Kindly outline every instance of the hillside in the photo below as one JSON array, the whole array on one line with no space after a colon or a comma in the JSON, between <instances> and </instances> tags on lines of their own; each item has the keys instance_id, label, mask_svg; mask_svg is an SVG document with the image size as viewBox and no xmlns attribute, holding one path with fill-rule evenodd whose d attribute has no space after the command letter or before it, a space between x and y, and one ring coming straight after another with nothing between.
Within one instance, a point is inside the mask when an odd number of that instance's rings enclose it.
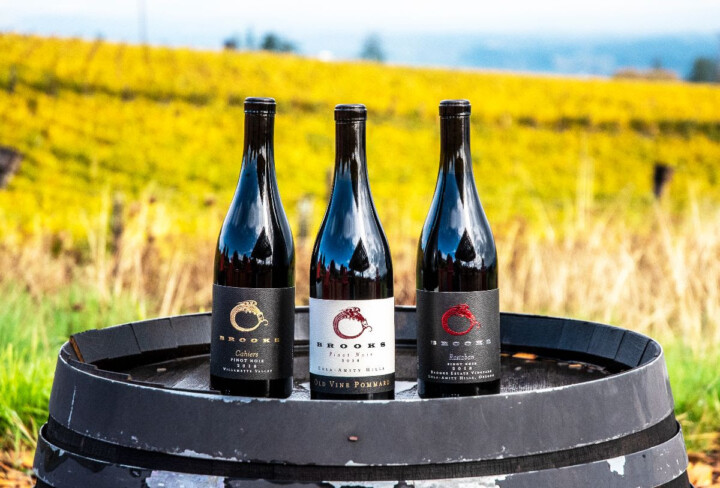
<instances>
[{"instance_id":1,"label":"hillside","mask_svg":"<svg viewBox=\"0 0 720 488\"><path fill-rule=\"evenodd\" d=\"M293 224L297 225L297 204L302 197L311 198L313 225L321 218L333 156L332 108L336 103L363 102L369 107L369 168L372 188L387 231L394 239L415 238L434 187L438 150L437 102L443 98L466 97L473 103L473 151L479 190L491 219L499 224L518 217L534 222L576 200L579 174L592 173L594 199L607 202L621 194L635 206L649 203L653 162L661 161L676 168L672 200L682 204L689 184L703 195L720 195L720 180L716 163L720 158L720 88L687 84L540 78L512 75L391 67L373 64L324 63L292 56L242 52L202 52L30 37L5 34L0 37L0 143L24 154L23 167L8 189L0 192L0 209L14 208L0 214L0 234L53 232L73 241L86 237L79 221L102 209L102 197L120 192L129 202L148 192L167 208L167 232L211 237L234 188L241 155L243 97L250 95L274 96L279 102L276 145L279 185Z\"/></svg>"},{"instance_id":2,"label":"hillside","mask_svg":"<svg viewBox=\"0 0 720 488\"><path fill-rule=\"evenodd\" d=\"M297 303L307 303L309 252L325 208L334 156L333 106L338 103L365 103L368 107L368 155L371 189L393 253L396 303L414 303L416 242L435 187L439 152L437 105L442 98L468 98L473 104L472 131L473 164L478 188L498 244L502 310L600 320L654 335L666 348L678 413L693 448L716 448L720 423L720 379L717 372L720 313L720 87L680 83L537 77L515 74L399 67L368 63L327 63L295 56L253 52L210 52L0 34L0 146L23 155L19 170L0 191L0 372L0 445L32 445L38 422L44 422L56 349L72 332L155 316L209 309L213 244L236 183L241 158L245 96L276 97L276 166L281 195L297 240ZM652 174L656 162L672 167L675 173L662 201L652 197Z\"/></svg>"}]
</instances>

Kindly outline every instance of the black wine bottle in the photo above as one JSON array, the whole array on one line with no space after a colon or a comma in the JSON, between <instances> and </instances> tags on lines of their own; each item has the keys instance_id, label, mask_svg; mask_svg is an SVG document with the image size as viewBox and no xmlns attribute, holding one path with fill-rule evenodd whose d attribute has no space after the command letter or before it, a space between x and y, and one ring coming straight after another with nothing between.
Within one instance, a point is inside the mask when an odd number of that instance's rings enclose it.
<instances>
[{"instance_id":1,"label":"black wine bottle","mask_svg":"<svg viewBox=\"0 0 720 488\"><path fill-rule=\"evenodd\" d=\"M366 145L365 130L367 113L364 105L338 105L335 109L336 131L336 153L334 179L330 201L315 243L310 266L310 376L311 398L353 400L394 398L395 348L393 281L391 257L387 240L377 215L369 187L365 149Z\"/></svg>"},{"instance_id":2,"label":"black wine bottle","mask_svg":"<svg viewBox=\"0 0 720 488\"><path fill-rule=\"evenodd\" d=\"M274 160L274 121L276 105L273 98L246 98L245 103L245 139L240 174L235 193L219 234L215 257L214 274L210 376L212 388L231 395L285 398L292 393L295 288L294 283L294 246L290 227L281 202L276 179Z\"/></svg>"},{"instance_id":3,"label":"black wine bottle","mask_svg":"<svg viewBox=\"0 0 720 488\"><path fill-rule=\"evenodd\" d=\"M418 394L423 398L481 395L499 392L500 382L500 347L498 265L494 238L479 198L473 174L470 147L470 103L466 100L448 100L440 102L441 131L440 167L433 200L420 237L417 261L417 314Z\"/></svg>"}]
</instances>

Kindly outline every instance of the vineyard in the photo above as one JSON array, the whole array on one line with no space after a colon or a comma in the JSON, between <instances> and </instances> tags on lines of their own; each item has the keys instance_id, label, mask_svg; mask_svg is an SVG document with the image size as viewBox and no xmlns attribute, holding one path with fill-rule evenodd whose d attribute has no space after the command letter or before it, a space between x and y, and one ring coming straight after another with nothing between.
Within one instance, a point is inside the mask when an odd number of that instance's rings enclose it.
<instances>
[{"instance_id":1,"label":"vineyard","mask_svg":"<svg viewBox=\"0 0 720 488\"><path fill-rule=\"evenodd\" d=\"M573 80L386 67L372 64L327 63L295 57L259 53L201 52L5 35L0 38L0 143L25 154L24 169L0 197L0 207L17 211L4 213L1 232L31 235L42 229L72 246L86 237L81 217L93 218L102 207L103 194L119 192L132 201L147 191L170 210L164 219L168 233L205 238L215 235L218 219L233 190L239 166L243 123L242 100L249 95L271 95L278 100L276 148L279 183L291 220L297 222L298 202L311 200L313 229L322 215L334 150L332 108L339 102L363 102L369 107L369 157L371 184L387 232L396 240L416 236L434 187L438 150L437 102L444 98L469 98L473 104L473 146L478 186L492 221L499 224L520 217L545 228L544 218L557 219L577 196L578 174L591 173L593 198L604 203L622 195L633 205L649 205L652 165L657 160L676 168L674 202L684 203L690 185L703 195L720 195L717 162L720 158L720 89L708 86L627 81Z\"/></svg>"},{"instance_id":2,"label":"vineyard","mask_svg":"<svg viewBox=\"0 0 720 488\"><path fill-rule=\"evenodd\" d=\"M705 449L715 445L720 421L720 381L715 369L720 329L720 87L684 83L565 78L387 66L371 63L328 63L291 55L235 51L210 52L0 34L0 145L22 156L20 168L0 192L0 365L0 432L7 432L6 443L32 445L36 423L44 419L55 348L73 331L156 315L209 309L212 246L233 191L241 158L245 96L273 96L278 102L275 151L280 191L296 237L298 252L298 300L307 303L307 272L310 249L325 208L334 156L333 106L338 103L365 103L368 108L368 160L371 189L393 253L398 303L413 303L416 242L434 189L439 153L437 105L442 98L468 98L472 103L473 163L478 189L498 242L502 310L565 315L608 322L654 334L666 343L679 414L692 445ZM652 177L655 164L670 166L674 175L661 201L652 196Z\"/></svg>"}]
</instances>

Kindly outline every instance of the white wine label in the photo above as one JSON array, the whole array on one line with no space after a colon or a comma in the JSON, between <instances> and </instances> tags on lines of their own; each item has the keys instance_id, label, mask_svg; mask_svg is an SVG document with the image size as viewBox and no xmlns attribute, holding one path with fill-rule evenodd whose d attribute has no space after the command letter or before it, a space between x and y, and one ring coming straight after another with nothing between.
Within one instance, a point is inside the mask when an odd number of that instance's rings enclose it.
<instances>
[{"instance_id":1,"label":"white wine label","mask_svg":"<svg viewBox=\"0 0 720 488\"><path fill-rule=\"evenodd\" d=\"M419 378L425 381L441 383L480 383L500 379L500 345L499 289L468 292L433 292L417 290L417 332L418 370Z\"/></svg>"},{"instance_id":2,"label":"white wine label","mask_svg":"<svg viewBox=\"0 0 720 488\"><path fill-rule=\"evenodd\" d=\"M212 375L230 379L249 380L267 380L291 377L293 373L294 312L295 288L244 288L223 286L215 284L213 288L213 307L211 333L211 354L210 369Z\"/></svg>"},{"instance_id":3,"label":"white wine label","mask_svg":"<svg viewBox=\"0 0 720 488\"><path fill-rule=\"evenodd\" d=\"M395 353L394 297L382 299L362 300L330 300L310 298L309 337L311 388L319 392L339 394L354 394L377 393L394 389Z\"/></svg>"}]
</instances>

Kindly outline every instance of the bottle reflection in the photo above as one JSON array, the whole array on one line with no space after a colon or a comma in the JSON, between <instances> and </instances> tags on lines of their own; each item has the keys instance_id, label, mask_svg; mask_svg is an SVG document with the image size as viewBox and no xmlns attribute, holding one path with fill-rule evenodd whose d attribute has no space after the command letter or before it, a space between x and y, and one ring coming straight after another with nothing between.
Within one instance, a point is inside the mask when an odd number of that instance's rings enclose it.
<instances>
[{"instance_id":1,"label":"bottle reflection","mask_svg":"<svg viewBox=\"0 0 720 488\"><path fill-rule=\"evenodd\" d=\"M272 260L273 248L264 228L249 252L245 251L241 254L235 248L230 255L230 247L226 245L222 247L216 255L215 282L219 285L241 287L270 287L289 272L284 266L278 273L277 267ZM275 275L283 275L279 277Z\"/></svg>"}]
</instances>

